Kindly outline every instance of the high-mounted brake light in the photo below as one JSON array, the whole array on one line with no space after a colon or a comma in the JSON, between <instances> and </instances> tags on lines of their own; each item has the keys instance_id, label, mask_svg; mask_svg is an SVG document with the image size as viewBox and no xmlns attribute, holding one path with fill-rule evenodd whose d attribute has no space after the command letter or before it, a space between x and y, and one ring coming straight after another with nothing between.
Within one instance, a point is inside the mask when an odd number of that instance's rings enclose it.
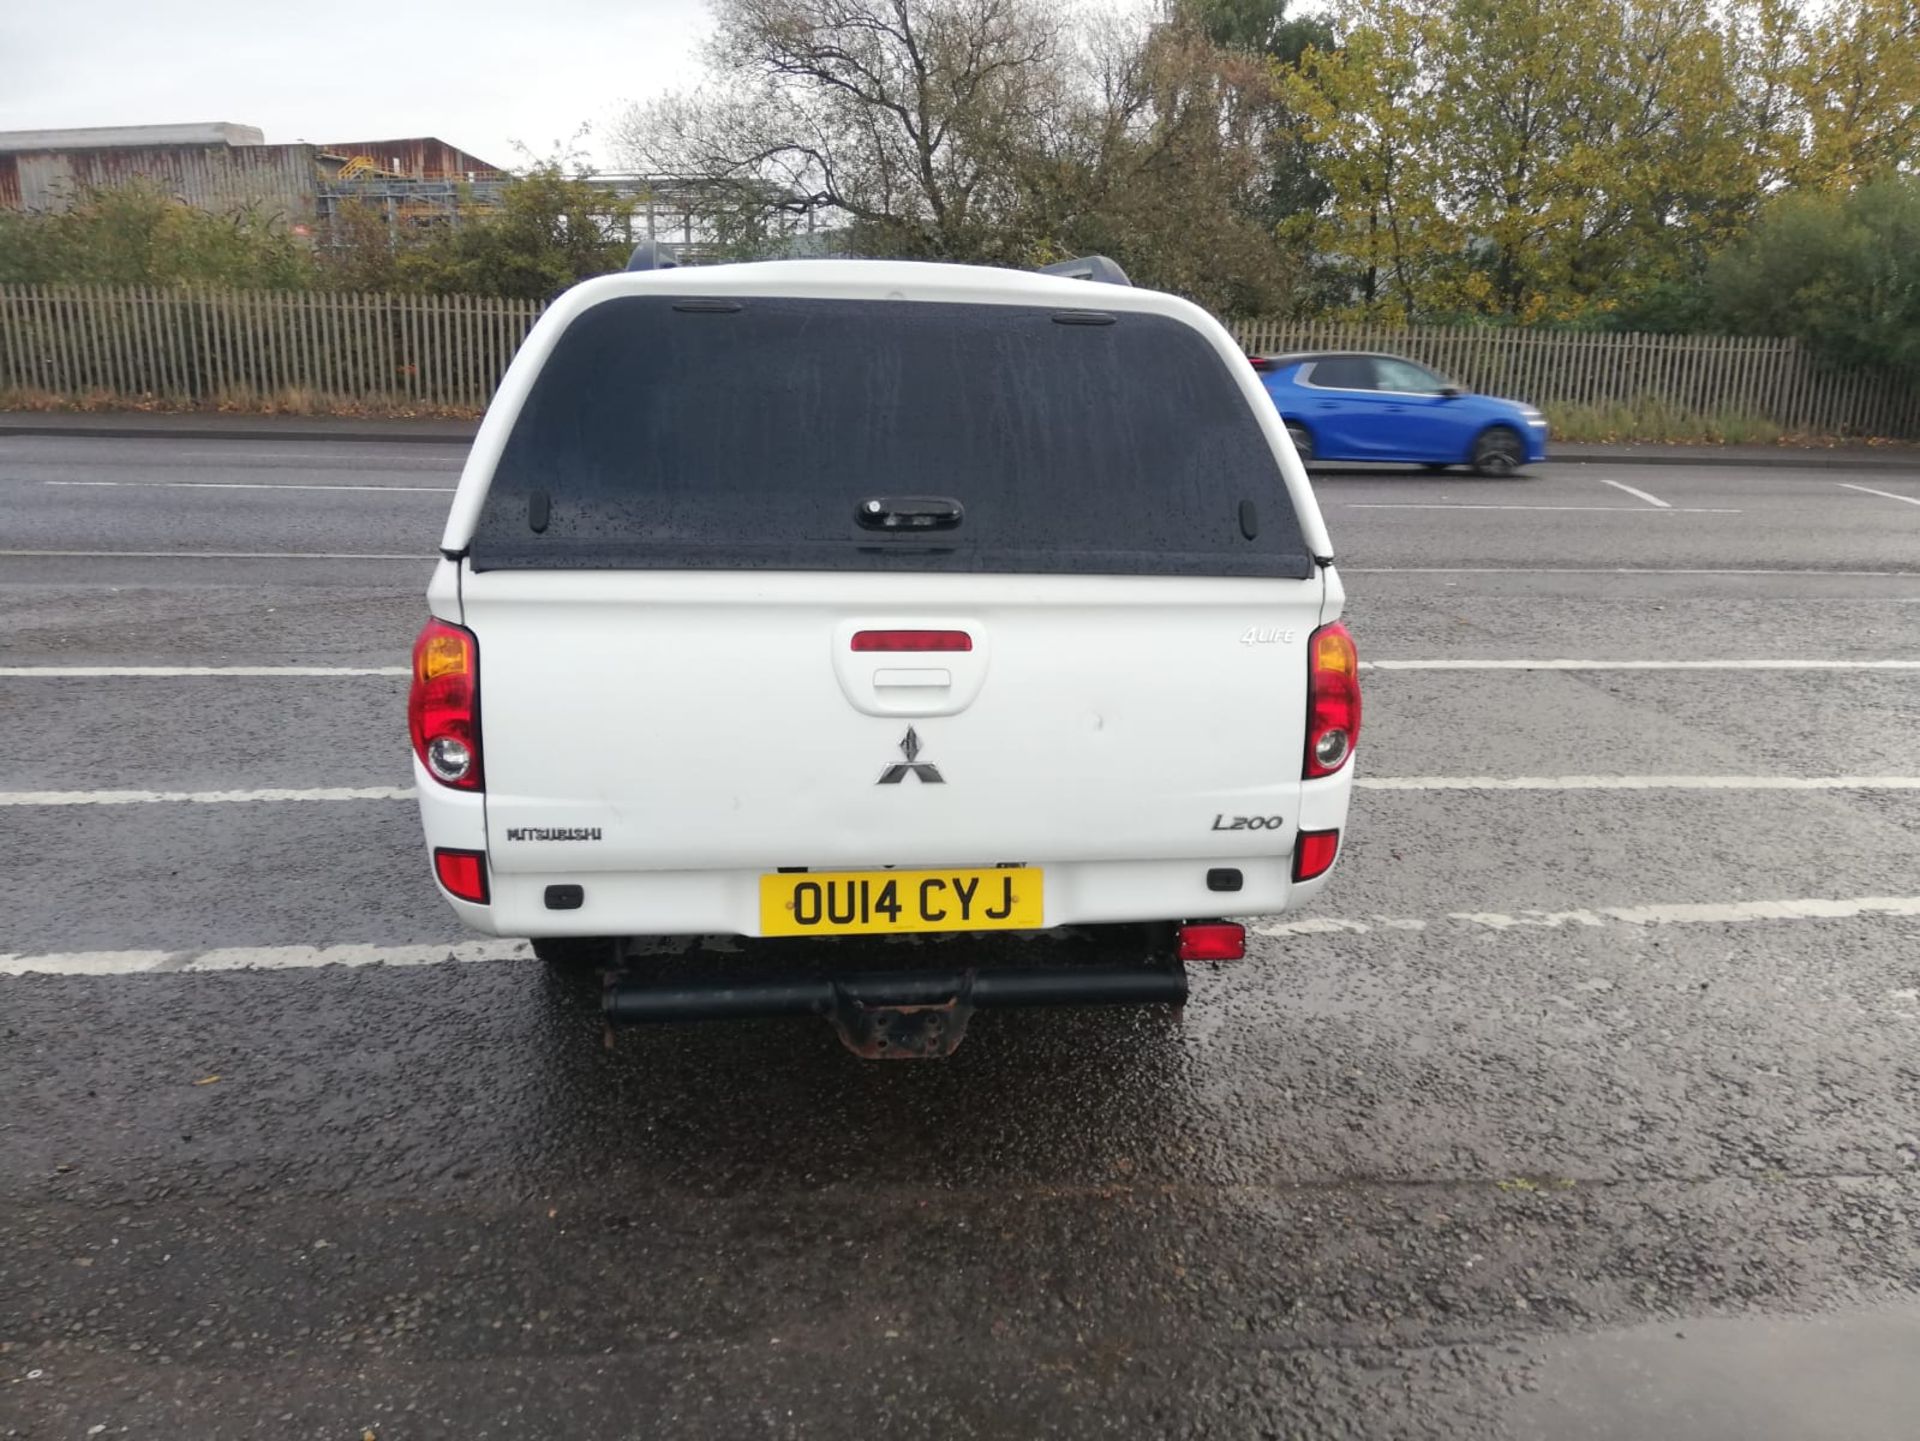
<instances>
[{"instance_id":1,"label":"high-mounted brake light","mask_svg":"<svg viewBox=\"0 0 1920 1441\"><path fill-rule=\"evenodd\" d=\"M1337 621L1315 630L1310 638L1307 730L1303 777L1309 779L1335 774L1348 762L1356 746L1360 731L1362 710L1356 646L1345 626Z\"/></svg>"},{"instance_id":2,"label":"high-mounted brake light","mask_svg":"<svg viewBox=\"0 0 1920 1441\"><path fill-rule=\"evenodd\" d=\"M436 876L447 891L459 899L478 904L488 904L490 896L485 852L436 847L433 854Z\"/></svg>"},{"instance_id":3,"label":"high-mounted brake light","mask_svg":"<svg viewBox=\"0 0 1920 1441\"><path fill-rule=\"evenodd\" d=\"M483 787L478 715L477 643L471 631L436 619L428 621L415 642L408 716L413 749L422 764L437 781L452 788L477 791Z\"/></svg>"},{"instance_id":4,"label":"high-mounted brake light","mask_svg":"<svg viewBox=\"0 0 1920 1441\"><path fill-rule=\"evenodd\" d=\"M1248 359L1253 368L1258 372L1267 372L1275 369L1275 362L1269 357L1250 355Z\"/></svg>"},{"instance_id":5,"label":"high-mounted brake light","mask_svg":"<svg viewBox=\"0 0 1920 1441\"><path fill-rule=\"evenodd\" d=\"M952 630L866 630L853 634L851 647L854 652L969 652L973 649L972 637L968 632Z\"/></svg>"}]
</instances>

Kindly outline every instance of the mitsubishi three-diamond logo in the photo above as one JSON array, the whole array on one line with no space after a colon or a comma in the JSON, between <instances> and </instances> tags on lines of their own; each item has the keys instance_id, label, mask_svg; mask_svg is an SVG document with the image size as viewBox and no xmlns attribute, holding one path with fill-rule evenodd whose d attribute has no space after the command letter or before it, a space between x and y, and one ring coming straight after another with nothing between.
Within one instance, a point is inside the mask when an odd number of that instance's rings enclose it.
<instances>
[{"instance_id":1,"label":"mitsubishi three-diamond logo","mask_svg":"<svg viewBox=\"0 0 1920 1441\"><path fill-rule=\"evenodd\" d=\"M906 758L906 763L895 763L888 765L877 783L883 785L900 784L910 772L922 783L933 784L943 784L944 780L937 767L926 763L916 763L921 750L921 743L916 731L910 726L902 740L899 748Z\"/></svg>"}]
</instances>

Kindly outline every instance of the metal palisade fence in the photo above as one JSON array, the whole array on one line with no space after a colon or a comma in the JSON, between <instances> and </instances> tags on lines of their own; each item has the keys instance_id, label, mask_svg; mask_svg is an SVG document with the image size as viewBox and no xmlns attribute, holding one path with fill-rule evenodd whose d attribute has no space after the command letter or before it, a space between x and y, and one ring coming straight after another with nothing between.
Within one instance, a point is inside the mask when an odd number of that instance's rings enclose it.
<instances>
[{"instance_id":1,"label":"metal palisade fence","mask_svg":"<svg viewBox=\"0 0 1920 1441\"><path fill-rule=\"evenodd\" d=\"M159 287L0 286L0 390L71 399L196 405L413 408L476 411L484 407L522 339L544 308L539 302L463 296L340 293L311 291L228 291Z\"/></svg>"},{"instance_id":2,"label":"metal palisade fence","mask_svg":"<svg viewBox=\"0 0 1920 1441\"><path fill-rule=\"evenodd\" d=\"M1337 323L1252 321L1233 325L1238 339L1251 355L1341 349L1393 352L1421 362L1475 391L1522 400L1544 407L1625 405L1652 399L1678 412L1759 417L1797 433L1920 438L1920 375L1876 368L1852 370L1823 365L1795 340L1763 337L1586 333L1508 328L1415 326L1390 328Z\"/></svg>"},{"instance_id":3,"label":"metal palisade fence","mask_svg":"<svg viewBox=\"0 0 1920 1441\"><path fill-rule=\"evenodd\" d=\"M0 401L340 409L421 409L474 412L484 408L512 355L543 308L540 302L479 297L141 287L0 286ZM1422 361L1475 390L1526 400L1545 407L1627 405L1653 400L1677 412L1753 416L1797 432L1920 438L1920 377L1883 370L1843 370L1822 365L1793 340L1745 337L1595 334L1499 328L1379 327L1322 322L1243 321L1232 327L1250 354L1316 349L1381 349Z\"/></svg>"}]
</instances>

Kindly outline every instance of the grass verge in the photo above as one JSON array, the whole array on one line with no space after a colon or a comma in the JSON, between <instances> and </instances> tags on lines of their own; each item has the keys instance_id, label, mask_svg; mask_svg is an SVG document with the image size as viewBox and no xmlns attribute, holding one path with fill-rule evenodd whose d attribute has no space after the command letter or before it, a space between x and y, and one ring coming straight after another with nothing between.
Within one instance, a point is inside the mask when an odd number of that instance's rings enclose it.
<instances>
[{"instance_id":1,"label":"grass verge","mask_svg":"<svg viewBox=\"0 0 1920 1441\"><path fill-rule=\"evenodd\" d=\"M1570 443L1621 443L1759 445L1791 443L1819 443L1816 438L1790 435L1784 427L1757 414L1735 411L1700 412L1684 409L1653 397L1622 404L1545 406L1553 439Z\"/></svg>"},{"instance_id":2,"label":"grass verge","mask_svg":"<svg viewBox=\"0 0 1920 1441\"><path fill-rule=\"evenodd\" d=\"M103 390L64 395L41 390L0 388L0 411L66 413L228 414L377 419L476 419L480 410L420 402L398 402L382 399L343 400L300 389L288 389L268 394L246 391L227 392L213 400L199 402L152 394L131 397Z\"/></svg>"}]
</instances>

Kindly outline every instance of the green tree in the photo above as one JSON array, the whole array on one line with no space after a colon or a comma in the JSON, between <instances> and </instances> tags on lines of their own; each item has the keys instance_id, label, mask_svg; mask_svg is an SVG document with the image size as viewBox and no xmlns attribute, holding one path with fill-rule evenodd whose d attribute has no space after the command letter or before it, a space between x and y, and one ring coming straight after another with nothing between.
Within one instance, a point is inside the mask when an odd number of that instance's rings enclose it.
<instances>
[{"instance_id":1,"label":"green tree","mask_svg":"<svg viewBox=\"0 0 1920 1441\"><path fill-rule=\"evenodd\" d=\"M1219 50L1260 56L1270 67L1268 99L1259 109L1257 130L1251 138L1264 164L1262 215L1276 226L1319 212L1332 195L1318 167L1301 118L1287 104L1278 78L1296 69L1309 50L1330 51L1336 43L1331 22L1321 15L1289 16L1287 0L1176 0L1174 15L1198 28Z\"/></svg>"},{"instance_id":2,"label":"green tree","mask_svg":"<svg viewBox=\"0 0 1920 1441\"><path fill-rule=\"evenodd\" d=\"M1029 157L1020 167L1021 184L1033 186L1043 176L1068 198L1068 204L1036 205L1039 259L1074 253L1104 253L1119 261L1138 283L1182 293L1222 313L1267 314L1291 308L1296 266L1266 217L1267 186L1259 142L1271 106L1272 82L1264 57L1219 48L1198 25L1175 16L1138 37L1119 37L1089 93L1101 101L1085 106L1077 123L1082 139L1053 158Z\"/></svg>"},{"instance_id":3,"label":"green tree","mask_svg":"<svg viewBox=\"0 0 1920 1441\"><path fill-rule=\"evenodd\" d=\"M1299 120L1330 194L1320 213L1293 226L1298 242L1320 261L1339 304L1375 318L1403 322L1458 308L1463 237L1445 203L1450 159L1448 138L1440 133L1434 73L1439 26L1435 16L1402 0L1355 0L1343 41L1335 49L1308 49L1296 70L1279 76L1283 98Z\"/></svg>"},{"instance_id":4,"label":"green tree","mask_svg":"<svg viewBox=\"0 0 1920 1441\"><path fill-rule=\"evenodd\" d=\"M1308 48L1329 48L1333 33L1329 22L1321 16L1288 17L1286 0L1176 0L1173 13L1178 19L1196 24L1212 44L1221 48L1263 55L1287 64L1296 63Z\"/></svg>"},{"instance_id":5,"label":"green tree","mask_svg":"<svg viewBox=\"0 0 1920 1441\"><path fill-rule=\"evenodd\" d=\"M1830 188L1852 184L1897 166L1911 166L1920 155L1920 0L1838 0L1803 16L1799 63L1790 73L1797 111L1804 117L1804 146L1791 176L1798 184Z\"/></svg>"},{"instance_id":6,"label":"green tree","mask_svg":"<svg viewBox=\"0 0 1920 1441\"><path fill-rule=\"evenodd\" d=\"M1473 286L1479 309L1523 320L1575 318L1684 267L1687 240L1714 241L1727 189L1743 201L1752 194L1752 179L1740 168L1735 85L1715 15L1702 0L1460 0L1441 27L1436 49L1437 117L1453 158L1450 200L1474 241Z\"/></svg>"},{"instance_id":7,"label":"green tree","mask_svg":"<svg viewBox=\"0 0 1920 1441\"><path fill-rule=\"evenodd\" d=\"M1336 14L1339 45L1309 51L1281 83L1332 194L1311 228L1313 253L1346 273L1356 306L1372 315L1431 318L1468 314L1504 321L1593 324L1658 292L1671 304L1699 282L1709 259L1744 230L1763 195L1801 166L1811 31L1783 0L1350 0ZM1841 0L1849 5L1914 3L1910 0Z\"/></svg>"},{"instance_id":8,"label":"green tree","mask_svg":"<svg viewBox=\"0 0 1920 1441\"><path fill-rule=\"evenodd\" d=\"M1800 337L1834 363L1902 366L1920 372L1920 178L1912 175L1888 175L1843 193L1802 192L1782 195L1767 204L1751 234L1716 259L1709 272L1707 287L1713 312L1725 326L1740 332Z\"/></svg>"}]
</instances>

